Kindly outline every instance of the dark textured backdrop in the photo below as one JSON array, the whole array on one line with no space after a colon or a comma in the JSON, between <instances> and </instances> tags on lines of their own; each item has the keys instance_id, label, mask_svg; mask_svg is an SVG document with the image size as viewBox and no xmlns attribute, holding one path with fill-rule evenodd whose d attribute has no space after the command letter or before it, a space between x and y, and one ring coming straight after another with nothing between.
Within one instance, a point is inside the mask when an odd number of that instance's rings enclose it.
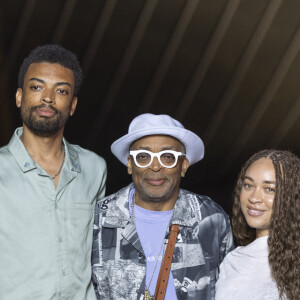
<instances>
[{"instance_id":1,"label":"dark textured backdrop","mask_svg":"<svg viewBox=\"0 0 300 300\"><path fill-rule=\"evenodd\" d=\"M230 207L231 191L241 163L255 151L268 147L273 147L292 150L299 154L300 106L300 0L294 0L124 0L0 0L0 82L1 102L0 117L1 121L0 146L7 143L16 126L20 125L19 113L15 106L14 96L16 88L18 69L23 58L37 45L49 43L58 43L76 53L82 64L85 76L76 113L67 126L66 137L69 141L93 150L104 157L108 164L108 175L107 190L109 194L130 182L125 168L110 153L110 144L126 132L129 123L137 114L145 112L170 114L203 138L206 148L205 160L190 168L182 186L198 193L208 194L228 211Z\"/></svg>"}]
</instances>

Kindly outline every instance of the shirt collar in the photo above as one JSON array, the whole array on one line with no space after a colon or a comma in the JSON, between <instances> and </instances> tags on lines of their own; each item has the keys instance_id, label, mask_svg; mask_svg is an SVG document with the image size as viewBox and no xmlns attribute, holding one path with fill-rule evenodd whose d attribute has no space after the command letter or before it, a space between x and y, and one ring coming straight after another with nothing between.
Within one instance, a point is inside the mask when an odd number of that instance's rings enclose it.
<instances>
[{"instance_id":1,"label":"shirt collar","mask_svg":"<svg viewBox=\"0 0 300 300\"><path fill-rule=\"evenodd\" d=\"M25 147L20 138L23 132L23 128L19 126L15 131L8 145L8 147L15 159L20 168L24 173L37 168L37 164L35 162L31 157ZM65 147L67 169L73 171L80 173L81 171L79 160L77 152L73 146L71 145L63 138L63 143Z\"/></svg>"},{"instance_id":2,"label":"shirt collar","mask_svg":"<svg viewBox=\"0 0 300 300\"><path fill-rule=\"evenodd\" d=\"M21 127L16 129L8 145L8 147L15 159L20 168L24 173L37 168L35 161L30 156L20 138L23 132L23 128Z\"/></svg>"},{"instance_id":3,"label":"shirt collar","mask_svg":"<svg viewBox=\"0 0 300 300\"><path fill-rule=\"evenodd\" d=\"M66 155L66 162L68 165L68 169L72 171L80 173L81 172L81 168L79 160L78 154L74 146L70 144L63 138L63 142L65 147Z\"/></svg>"}]
</instances>

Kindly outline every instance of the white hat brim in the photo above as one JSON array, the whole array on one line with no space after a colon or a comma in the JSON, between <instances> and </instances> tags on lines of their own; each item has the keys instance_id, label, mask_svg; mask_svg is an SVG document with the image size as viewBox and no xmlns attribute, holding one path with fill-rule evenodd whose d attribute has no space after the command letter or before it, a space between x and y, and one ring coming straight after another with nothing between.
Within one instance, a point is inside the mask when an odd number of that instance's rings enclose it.
<instances>
[{"instance_id":1,"label":"white hat brim","mask_svg":"<svg viewBox=\"0 0 300 300\"><path fill-rule=\"evenodd\" d=\"M204 145L202 141L199 136L188 130L184 128L166 126L168 127L151 127L153 128L144 129L127 134L115 141L111 146L111 150L114 155L127 167L130 146L133 142L143 137L151 135L167 135L173 137L177 139L184 145L186 152L186 156L188 159L190 165L194 164L199 161L204 157Z\"/></svg>"}]
</instances>

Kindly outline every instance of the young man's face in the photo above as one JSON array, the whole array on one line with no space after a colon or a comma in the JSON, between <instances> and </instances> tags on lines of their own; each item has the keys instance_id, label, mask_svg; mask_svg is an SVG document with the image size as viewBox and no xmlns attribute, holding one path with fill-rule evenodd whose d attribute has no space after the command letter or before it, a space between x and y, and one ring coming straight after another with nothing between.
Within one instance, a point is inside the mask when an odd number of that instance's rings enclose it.
<instances>
[{"instance_id":1,"label":"young man's face","mask_svg":"<svg viewBox=\"0 0 300 300\"><path fill-rule=\"evenodd\" d=\"M136 193L136 198L137 204L145 208L152 209L156 206L158 209L167 210L172 209L177 199L180 182L188 168L189 164L187 158L184 156L180 156L176 165L172 168L164 168L159 162L155 156L152 163L147 167L143 168L138 167L135 163L131 155L128 160L128 173L132 174L132 178L135 185ZM153 135L144 137L134 142L129 150L147 150L156 153L165 150L172 150L184 153L184 147L178 140L170 136L158 135Z\"/></svg>"},{"instance_id":2,"label":"young man's face","mask_svg":"<svg viewBox=\"0 0 300 300\"><path fill-rule=\"evenodd\" d=\"M77 97L73 97L75 82L73 72L69 69L55 63L33 63L29 67L24 79L23 89L19 88L17 89L16 98L16 105L20 108L23 125L36 134L42 136L51 136L63 130L69 116L73 116L77 103Z\"/></svg>"}]
</instances>

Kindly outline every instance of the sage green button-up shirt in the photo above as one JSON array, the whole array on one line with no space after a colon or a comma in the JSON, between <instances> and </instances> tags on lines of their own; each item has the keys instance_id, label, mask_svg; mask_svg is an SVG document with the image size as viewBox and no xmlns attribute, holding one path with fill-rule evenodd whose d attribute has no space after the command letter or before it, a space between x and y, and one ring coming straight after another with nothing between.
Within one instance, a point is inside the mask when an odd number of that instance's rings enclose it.
<instances>
[{"instance_id":1,"label":"sage green button-up shirt","mask_svg":"<svg viewBox=\"0 0 300 300\"><path fill-rule=\"evenodd\" d=\"M105 195L106 165L104 160L94 153L75 145L71 145L63 140L66 153L66 158L60 177L59 183L56 190L52 179L29 155L20 139L22 128L18 128L7 146L0 148L0 300L35 300L68 299L73 300L96 299L93 287L91 283L91 250L92 240L93 214L95 203Z\"/></svg>"}]
</instances>

